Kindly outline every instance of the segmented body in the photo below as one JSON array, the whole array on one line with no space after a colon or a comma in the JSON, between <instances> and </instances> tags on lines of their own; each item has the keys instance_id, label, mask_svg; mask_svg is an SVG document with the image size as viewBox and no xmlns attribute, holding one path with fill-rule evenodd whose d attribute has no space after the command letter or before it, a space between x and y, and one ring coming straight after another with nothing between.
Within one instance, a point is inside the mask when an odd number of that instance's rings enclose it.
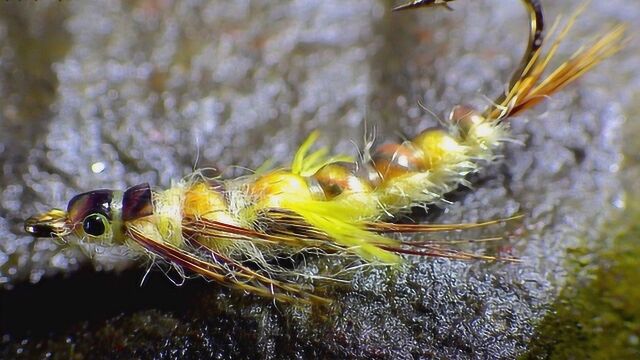
<instances>
[{"instance_id":1,"label":"segmented body","mask_svg":"<svg viewBox=\"0 0 640 360\"><path fill-rule=\"evenodd\" d=\"M460 105L454 108L445 127L424 130L411 139L398 143L386 143L356 159L344 155L328 156L328 149L311 150L319 133L312 133L300 147L290 165L235 179L208 179L197 172L166 190L153 190L146 183L123 191L100 190L78 195L70 201L67 211L56 210L28 219L25 229L36 236L76 237L82 241L112 245L124 245L141 254L150 254L217 282L283 301L326 301L322 297L311 294L311 285L301 285L300 278L337 279L336 272L309 272L282 264L283 260L299 254L353 258L364 263L393 265L401 262L400 254L444 256L458 259L491 258L446 249L427 242L407 242L387 234L395 232L431 232L463 229L484 224L432 225L401 225L390 222L398 215L416 206L441 202L445 194L465 183L468 175L495 158L503 141L508 137L508 118L532 106L577 78L600 61L616 52L621 47L624 29L618 26L590 46L582 49L543 80L542 76L559 43L575 20L575 14L552 44L548 54L542 56L542 11L539 1L523 0L530 15L530 37L527 52L506 93L482 113ZM405 7L445 5L448 1L418 0Z\"/></svg>"},{"instance_id":2,"label":"segmented body","mask_svg":"<svg viewBox=\"0 0 640 360\"><path fill-rule=\"evenodd\" d=\"M315 134L300 148L293 165L262 174L213 184L198 178L188 180L167 191L155 193L153 224L168 222L170 226L158 227L158 236L179 247L185 240L181 233L192 233L201 242L222 251L228 246L234 246L214 234L207 236L197 229L198 221L206 221L224 226L235 226L266 234L280 233L284 236L295 238L288 246L331 248L353 253L367 260L385 263L397 263L399 259L392 249L399 246L399 242L383 236L366 227L417 205L440 202L443 195L465 182L465 176L479 167L478 162L492 158L504 135L503 126L495 122L480 121L478 114L467 114L464 119L455 119L450 131L439 129L425 130L413 139L399 143L388 143L377 148L369 160L353 162L324 159L316 153L306 156L306 152ZM307 233L315 229L319 234Z\"/></svg>"}]
</instances>

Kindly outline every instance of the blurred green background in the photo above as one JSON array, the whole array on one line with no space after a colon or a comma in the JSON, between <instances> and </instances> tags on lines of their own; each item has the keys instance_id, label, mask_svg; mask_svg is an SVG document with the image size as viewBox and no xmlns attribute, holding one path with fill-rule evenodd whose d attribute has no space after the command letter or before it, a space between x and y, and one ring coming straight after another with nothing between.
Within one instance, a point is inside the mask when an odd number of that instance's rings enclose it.
<instances>
[{"instance_id":1,"label":"blurred green background","mask_svg":"<svg viewBox=\"0 0 640 360\"><path fill-rule=\"evenodd\" d=\"M281 306L195 279L177 288L160 271L152 271L140 287L145 268L102 252L92 263L82 252L23 234L23 219L53 206L64 208L72 195L96 188L122 188L146 181L163 188L198 167L216 167L224 176L235 176L270 159L285 163L311 129L322 130L322 142L339 152L353 153L373 128L378 139L397 139L438 123L453 106L462 103L482 108L504 88L524 49L527 31L524 11L518 1L460 1L452 3L453 12L437 9L390 13L391 1L203 1L197 0L79 1L0 1L0 284L0 357L7 358L307 358L639 358L640 342L638 218L639 106L638 40L632 37L624 50L542 105L512 121L515 142L506 145L504 158L473 178L474 189L455 196L455 202L432 218L439 222L475 221L522 213L526 216L509 241L493 251L510 251L524 260L521 264L459 262L442 259L409 259L401 272L379 269L356 275L351 286L333 288L334 306L322 311ZM612 0L592 1L559 53L564 57L618 22L629 23L631 35L639 31L640 2ZM583 1L544 2L548 25L560 14L569 15Z\"/></svg>"}]
</instances>

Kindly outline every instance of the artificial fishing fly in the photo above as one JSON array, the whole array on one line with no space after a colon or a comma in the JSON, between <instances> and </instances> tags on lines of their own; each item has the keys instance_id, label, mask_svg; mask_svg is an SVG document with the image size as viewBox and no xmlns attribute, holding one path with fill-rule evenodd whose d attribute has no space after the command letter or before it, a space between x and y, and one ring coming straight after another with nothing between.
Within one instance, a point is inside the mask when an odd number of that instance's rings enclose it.
<instances>
[{"instance_id":1,"label":"artificial fishing fly","mask_svg":"<svg viewBox=\"0 0 640 360\"><path fill-rule=\"evenodd\" d=\"M503 141L509 138L507 119L530 108L572 82L598 63L620 50L624 41L624 27L619 25L589 46L584 47L543 78L558 47L576 20L577 12L560 30L546 53L542 53L543 33L543 16L540 0L522 0L528 12L530 33L527 50L505 93L483 112L463 106L455 106L445 127L424 130L409 141L385 144L355 160L345 155L330 156L327 149L311 150L318 136L316 131L300 146L289 166L234 179L208 179L196 172L167 190L152 189L148 184L137 185L124 191L96 190L75 196L69 203L66 211L55 209L27 219L24 230L36 237L51 237L104 246L126 246L132 254L147 254L180 268L227 286L282 301L295 302L324 302L328 300L314 293L312 284L301 279L338 279L338 273L307 273L282 263L298 254L313 254L320 257L336 256L374 265L392 265L402 262L401 255L436 256L462 260L495 258L448 249L435 241L407 241L393 237L393 233L428 233L461 230L493 224L497 221L477 224L393 224L394 217L415 207L439 203L445 194L467 183L467 176L495 158ZM401 6L397 10L434 6L447 6L453 0L417 0ZM557 23L550 32L557 30Z\"/></svg>"}]
</instances>

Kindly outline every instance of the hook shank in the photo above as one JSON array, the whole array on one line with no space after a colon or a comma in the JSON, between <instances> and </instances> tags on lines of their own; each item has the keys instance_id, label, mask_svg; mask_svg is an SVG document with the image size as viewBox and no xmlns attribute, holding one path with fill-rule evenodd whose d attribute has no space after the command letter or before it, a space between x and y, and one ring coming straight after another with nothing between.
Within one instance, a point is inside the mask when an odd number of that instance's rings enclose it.
<instances>
[{"instance_id":1,"label":"hook shank","mask_svg":"<svg viewBox=\"0 0 640 360\"><path fill-rule=\"evenodd\" d=\"M543 36L544 24L542 4L540 0L522 0L529 16L529 35L528 44L519 66L513 75L509 83L509 91L497 98L494 102L497 106L507 107L507 95L516 84L522 79L528 75L532 68L529 64L543 43ZM442 6L451 9L447 3L455 0L414 0L398 6L393 9L395 11L412 9L424 7L433 7Z\"/></svg>"}]
</instances>

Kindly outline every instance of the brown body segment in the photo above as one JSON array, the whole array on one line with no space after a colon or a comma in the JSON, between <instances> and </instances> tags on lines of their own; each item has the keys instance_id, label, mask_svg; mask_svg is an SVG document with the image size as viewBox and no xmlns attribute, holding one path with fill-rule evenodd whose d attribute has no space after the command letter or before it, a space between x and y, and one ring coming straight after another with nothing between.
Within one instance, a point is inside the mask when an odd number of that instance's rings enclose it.
<instances>
[{"instance_id":1,"label":"brown body segment","mask_svg":"<svg viewBox=\"0 0 640 360\"><path fill-rule=\"evenodd\" d=\"M366 177L359 176L356 163L333 163L323 167L314 174L313 177L322 189L327 200L332 199L345 192L354 193L358 192L365 193L372 191L373 187Z\"/></svg>"},{"instance_id":2,"label":"brown body segment","mask_svg":"<svg viewBox=\"0 0 640 360\"><path fill-rule=\"evenodd\" d=\"M371 159L374 167L380 175L384 182L411 172L419 171L424 169L424 162L422 157L417 148L413 147L411 143L406 142L401 144L391 143L381 145L375 152Z\"/></svg>"}]
</instances>

